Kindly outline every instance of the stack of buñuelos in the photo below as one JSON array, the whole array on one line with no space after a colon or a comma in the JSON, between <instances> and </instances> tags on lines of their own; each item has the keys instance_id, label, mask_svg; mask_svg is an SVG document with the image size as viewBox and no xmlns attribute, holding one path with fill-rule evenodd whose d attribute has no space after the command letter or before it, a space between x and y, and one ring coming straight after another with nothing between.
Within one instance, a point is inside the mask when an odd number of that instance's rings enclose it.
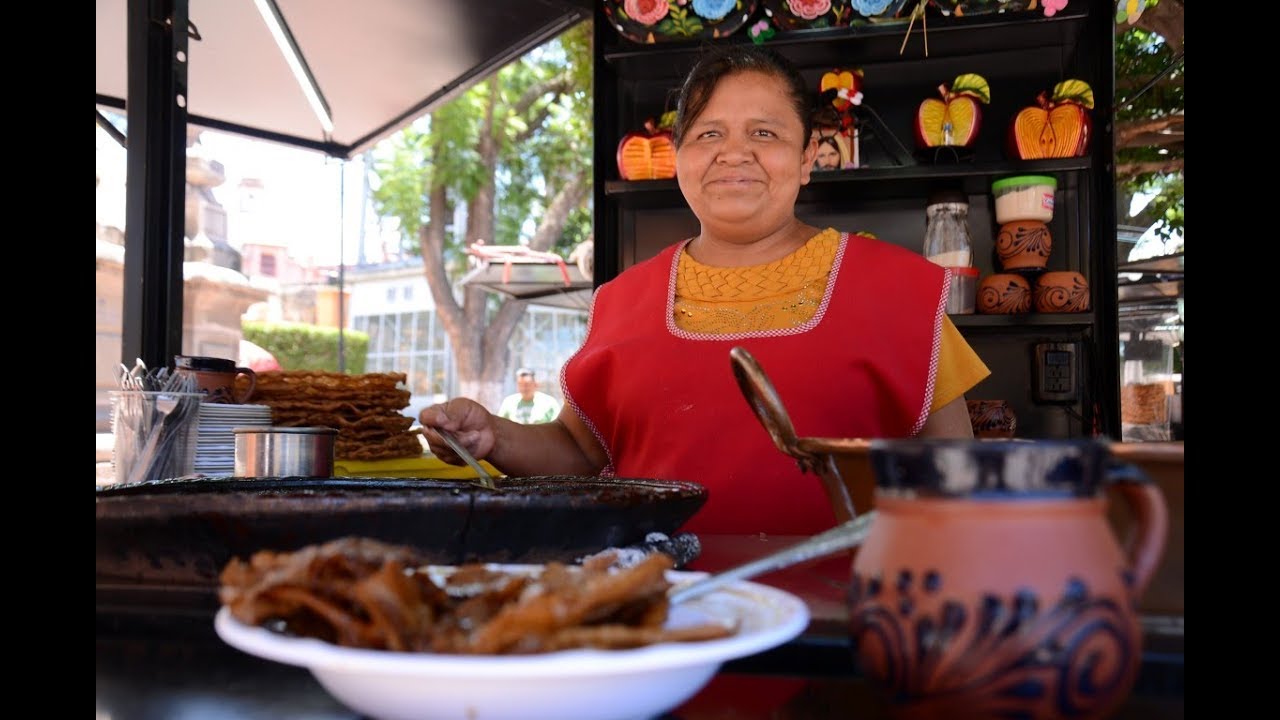
<instances>
[{"instance_id":1,"label":"stack of bu\u00f1uelos","mask_svg":"<svg viewBox=\"0 0 1280 720\"><path fill-rule=\"evenodd\" d=\"M339 433L335 447L335 456L340 459L375 460L421 455L423 447L418 437L420 430L410 430L414 420L400 411L409 404L410 391L403 388L407 375L397 372L357 374L353 375L319 370L260 371L251 402L271 406L273 425L288 427L324 426L337 429Z\"/></svg>"}]
</instances>

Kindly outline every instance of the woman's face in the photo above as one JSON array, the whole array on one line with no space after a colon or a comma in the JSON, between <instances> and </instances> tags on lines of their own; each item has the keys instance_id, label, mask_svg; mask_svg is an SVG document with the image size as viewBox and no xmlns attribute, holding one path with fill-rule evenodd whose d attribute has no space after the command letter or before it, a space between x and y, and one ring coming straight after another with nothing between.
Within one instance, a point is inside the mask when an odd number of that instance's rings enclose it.
<instances>
[{"instance_id":1,"label":"woman's face","mask_svg":"<svg viewBox=\"0 0 1280 720\"><path fill-rule=\"evenodd\" d=\"M758 238L774 231L794 218L794 205L800 186L809 181L816 148L805 135L803 123L788 95L784 81L772 75L751 71L725 76L714 89L702 113L689 126L682 145L677 150L677 177L682 193L706 231L725 237Z\"/></svg>"},{"instance_id":2,"label":"woman's face","mask_svg":"<svg viewBox=\"0 0 1280 720\"><path fill-rule=\"evenodd\" d=\"M830 142L819 142L817 147L816 166L821 169L839 169L841 162L840 154L837 148L833 147Z\"/></svg>"}]
</instances>

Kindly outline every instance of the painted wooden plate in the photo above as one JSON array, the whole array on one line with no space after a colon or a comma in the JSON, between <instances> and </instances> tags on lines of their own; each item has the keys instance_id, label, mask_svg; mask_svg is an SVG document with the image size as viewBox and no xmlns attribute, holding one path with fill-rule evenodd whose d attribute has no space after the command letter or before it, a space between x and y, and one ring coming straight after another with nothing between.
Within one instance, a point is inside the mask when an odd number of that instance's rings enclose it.
<instances>
[{"instance_id":1,"label":"painted wooden plate","mask_svg":"<svg viewBox=\"0 0 1280 720\"><path fill-rule=\"evenodd\" d=\"M757 11L759 0L604 0L603 10L611 26L622 36L633 42L647 44L675 41L711 39L727 36L744 27Z\"/></svg>"},{"instance_id":2,"label":"painted wooden plate","mask_svg":"<svg viewBox=\"0 0 1280 720\"><path fill-rule=\"evenodd\" d=\"M851 4L854 10L865 19L875 23L905 22L914 8L918 4L918 0L851 0Z\"/></svg>"},{"instance_id":3,"label":"painted wooden plate","mask_svg":"<svg viewBox=\"0 0 1280 720\"><path fill-rule=\"evenodd\" d=\"M856 16L851 5L851 0L762 0L766 13L772 20L775 26L784 31L816 28L839 27L848 26L852 18Z\"/></svg>"}]
</instances>

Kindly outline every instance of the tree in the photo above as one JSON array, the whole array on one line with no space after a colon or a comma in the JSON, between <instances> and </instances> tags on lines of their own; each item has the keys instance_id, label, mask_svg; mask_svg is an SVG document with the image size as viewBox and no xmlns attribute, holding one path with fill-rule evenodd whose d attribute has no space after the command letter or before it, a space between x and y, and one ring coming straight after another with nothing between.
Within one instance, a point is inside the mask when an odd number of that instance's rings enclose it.
<instances>
[{"instance_id":1,"label":"tree","mask_svg":"<svg viewBox=\"0 0 1280 720\"><path fill-rule=\"evenodd\" d=\"M1184 39L1183 0L1146 0L1147 6L1134 26L1118 18L1116 44L1116 108L1115 127L1117 198L1120 217L1125 222L1132 197L1138 193L1155 195L1141 212L1126 223L1141 226L1156 225L1156 232L1164 238L1181 231L1183 223L1183 78L1182 59Z\"/></svg>"},{"instance_id":2,"label":"tree","mask_svg":"<svg viewBox=\"0 0 1280 720\"><path fill-rule=\"evenodd\" d=\"M397 216L410 249L419 253L438 315L453 345L461 394L495 408L507 374L509 338L524 313L526 301L502 300L480 288L464 288L455 295L454 284L467 270L465 248L479 239L491 244L526 243L530 249L565 254L575 245L591 237L592 89L591 24L585 21L508 65L398 135L376 153L374 170L380 181L373 197L380 214ZM452 227L457 208L465 209L466 227Z\"/></svg>"}]
</instances>

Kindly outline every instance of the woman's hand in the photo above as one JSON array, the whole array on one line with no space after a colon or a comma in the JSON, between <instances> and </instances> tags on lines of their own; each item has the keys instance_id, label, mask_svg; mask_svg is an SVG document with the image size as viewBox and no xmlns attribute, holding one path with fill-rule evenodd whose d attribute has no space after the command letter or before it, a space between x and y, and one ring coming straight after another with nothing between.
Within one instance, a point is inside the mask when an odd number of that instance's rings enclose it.
<instances>
[{"instance_id":1,"label":"woman's hand","mask_svg":"<svg viewBox=\"0 0 1280 720\"><path fill-rule=\"evenodd\" d=\"M443 403L430 406L420 412L419 418L432 453L445 462L456 465L465 464L433 430L438 427L451 432L460 444L477 459L484 459L505 474L518 477L541 475L595 475L608 463L609 457L594 436L566 402L557 419L551 422L525 425L491 414L483 405L466 398L455 398Z\"/></svg>"},{"instance_id":2,"label":"woman's hand","mask_svg":"<svg viewBox=\"0 0 1280 720\"><path fill-rule=\"evenodd\" d=\"M432 405L423 409L418 416L431 451L434 455L449 464L460 465L465 464L435 432L435 428L441 428L451 433L463 447L475 457L481 459L488 457L494 450L497 442L496 418L477 402L466 398L454 398L444 403Z\"/></svg>"}]
</instances>

